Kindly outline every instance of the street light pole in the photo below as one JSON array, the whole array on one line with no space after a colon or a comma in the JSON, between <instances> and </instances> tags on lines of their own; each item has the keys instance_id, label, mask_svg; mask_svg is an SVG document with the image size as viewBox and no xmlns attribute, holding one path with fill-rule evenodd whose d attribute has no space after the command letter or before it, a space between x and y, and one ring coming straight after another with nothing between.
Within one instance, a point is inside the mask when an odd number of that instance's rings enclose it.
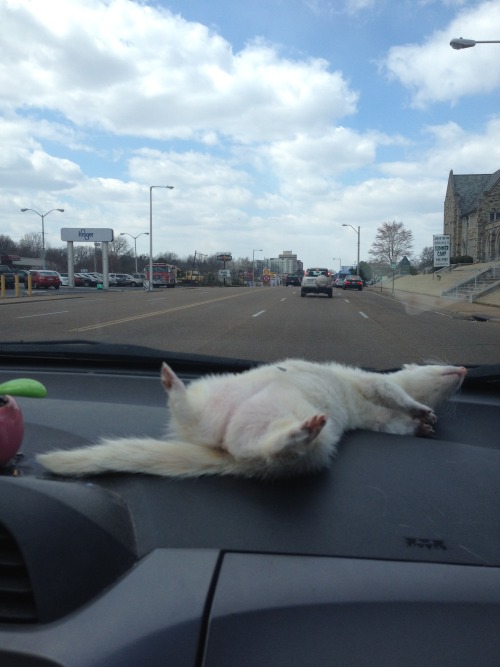
<instances>
[{"instance_id":1,"label":"street light pole","mask_svg":"<svg viewBox=\"0 0 500 667\"><path fill-rule=\"evenodd\" d=\"M54 211L64 212L64 209L60 208L54 208L43 214L42 214L35 210L30 208L21 208L21 212L31 211L35 213L41 217L42 223L42 269L46 269L45 246L44 218L50 213Z\"/></svg>"},{"instance_id":2,"label":"street light pole","mask_svg":"<svg viewBox=\"0 0 500 667\"><path fill-rule=\"evenodd\" d=\"M174 189L174 186L166 185L154 185L149 187L150 193L150 233L149 231L150 239L150 247L149 270L149 286L148 290L150 293L153 289L153 239L152 216L152 194L153 188L157 188Z\"/></svg>"},{"instance_id":3,"label":"street light pole","mask_svg":"<svg viewBox=\"0 0 500 667\"><path fill-rule=\"evenodd\" d=\"M252 287L255 287L255 262L254 253L257 252L262 252L262 249L255 249L253 250L252 263Z\"/></svg>"},{"instance_id":4,"label":"street light pole","mask_svg":"<svg viewBox=\"0 0 500 667\"><path fill-rule=\"evenodd\" d=\"M134 239L134 246L135 266L135 272L138 273L137 256L137 248L136 243L138 238L142 235L149 235L149 232L143 232L136 236L126 233L120 233L120 235L127 235Z\"/></svg>"},{"instance_id":5,"label":"street light pole","mask_svg":"<svg viewBox=\"0 0 500 667\"><path fill-rule=\"evenodd\" d=\"M357 269L356 269L359 276L360 253L360 226L358 226L357 230L351 225L347 224L343 224L343 226L345 226L349 227L354 230L357 234L358 238L357 243Z\"/></svg>"},{"instance_id":6,"label":"street light pole","mask_svg":"<svg viewBox=\"0 0 500 667\"><path fill-rule=\"evenodd\" d=\"M479 41L470 39L466 39L461 37L459 38L455 38L450 41L450 46L454 49L459 50L473 47L477 44L488 43L500 43L500 40L485 40Z\"/></svg>"}]
</instances>

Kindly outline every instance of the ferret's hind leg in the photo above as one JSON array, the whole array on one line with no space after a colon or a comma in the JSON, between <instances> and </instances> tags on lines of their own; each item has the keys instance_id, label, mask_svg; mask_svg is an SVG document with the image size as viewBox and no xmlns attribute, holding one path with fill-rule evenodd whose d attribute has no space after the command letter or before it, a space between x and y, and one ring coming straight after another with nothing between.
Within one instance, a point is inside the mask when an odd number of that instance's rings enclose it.
<instances>
[{"instance_id":1,"label":"ferret's hind leg","mask_svg":"<svg viewBox=\"0 0 500 667\"><path fill-rule=\"evenodd\" d=\"M261 439L261 450L263 454L267 454L274 455L282 452L287 449L292 449L296 451L307 448L317 437L324 427L327 421L327 417L322 414L316 414L302 421L291 424L290 423L282 425L279 419L274 425L273 423Z\"/></svg>"}]
</instances>

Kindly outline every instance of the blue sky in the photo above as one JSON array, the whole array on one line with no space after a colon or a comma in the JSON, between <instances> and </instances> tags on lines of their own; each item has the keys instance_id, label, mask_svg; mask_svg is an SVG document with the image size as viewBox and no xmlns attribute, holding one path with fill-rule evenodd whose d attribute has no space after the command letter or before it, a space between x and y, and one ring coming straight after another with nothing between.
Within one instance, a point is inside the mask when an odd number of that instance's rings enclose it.
<instances>
[{"instance_id":1,"label":"blue sky","mask_svg":"<svg viewBox=\"0 0 500 667\"><path fill-rule=\"evenodd\" d=\"M19 211L24 206L43 213L57 206L65 209L64 215L53 213L44 220L48 245L60 247L60 227L108 227L135 235L149 230L149 185L172 184L175 190L153 190L154 254L169 251L180 255L229 251L236 257L248 257L258 247L267 258L292 249L305 264L336 265L352 263L356 255L356 234L342 223L361 228L361 257L365 260L380 223L401 220L415 235L415 256L442 230L443 204L450 168L456 173L491 173L500 168L500 44L486 44L462 51L450 49L449 39L462 36L478 40L500 40L500 1L268 0L240 3L228 0L178 0L154 2L122 0L0 0L2 35L0 66L0 134L3 148L0 160L0 232L18 240L25 234L40 232L40 217ZM150 251L147 236L138 239L138 253Z\"/></svg>"}]
</instances>

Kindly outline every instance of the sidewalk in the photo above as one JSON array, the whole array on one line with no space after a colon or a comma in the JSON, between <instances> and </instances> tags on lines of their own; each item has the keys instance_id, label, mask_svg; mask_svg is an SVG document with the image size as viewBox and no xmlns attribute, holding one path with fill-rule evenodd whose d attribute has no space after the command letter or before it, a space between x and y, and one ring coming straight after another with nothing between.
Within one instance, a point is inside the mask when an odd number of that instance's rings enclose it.
<instances>
[{"instance_id":1,"label":"sidewalk","mask_svg":"<svg viewBox=\"0 0 500 667\"><path fill-rule=\"evenodd\" d=\"M384 282L381 290L380 286L374 286L367 289L378 292L385 296L392 297L410 306L419 307L446 314L457 319L465 319L470 320L500 322L500 290L491 293L472 303L466 300L459 300L441 297L440 295L444 287L441 282L433 279L432 274L427 276L421 275L397 278L394 282L394 291L390 280Z\"/></svg>"},{"instance_id":2,"label":"sidewalk","mask_svg":"<svg viewBox=\"0 0 500 667\"><path fill-rule=\"evenodd\" d=\"M21 303L25 303L45 301L59 300L79 298L83 297L83 292L78 294L70 293L60 293L53 291L50 292L46 291L34 293L30 296L22 290L17 298L14 291L15 290L6 290L6 296L3 298L0 297L0 306L8 304L11 305Z\"/></svg>"}]
</instances>

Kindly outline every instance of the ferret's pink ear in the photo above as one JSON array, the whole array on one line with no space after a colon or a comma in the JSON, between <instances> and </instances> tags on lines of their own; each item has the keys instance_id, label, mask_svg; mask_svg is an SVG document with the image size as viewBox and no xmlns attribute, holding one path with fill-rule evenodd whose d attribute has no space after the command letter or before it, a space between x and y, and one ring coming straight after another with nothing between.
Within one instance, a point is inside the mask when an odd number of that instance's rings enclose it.
<instances>
[{"instance_id":1,"label":"ferret's pink ear","mask_svg":"<svg viewBox=\"0 0 500 667\"><path fill-rule=\"evenodd\" d=\"M164 362L162 365L161 374L161 380L162 384L166 391L170 391L174 389L184 389L185 387L182 381L177 376L171 368Z\"/></svg>"}]
</instances>

